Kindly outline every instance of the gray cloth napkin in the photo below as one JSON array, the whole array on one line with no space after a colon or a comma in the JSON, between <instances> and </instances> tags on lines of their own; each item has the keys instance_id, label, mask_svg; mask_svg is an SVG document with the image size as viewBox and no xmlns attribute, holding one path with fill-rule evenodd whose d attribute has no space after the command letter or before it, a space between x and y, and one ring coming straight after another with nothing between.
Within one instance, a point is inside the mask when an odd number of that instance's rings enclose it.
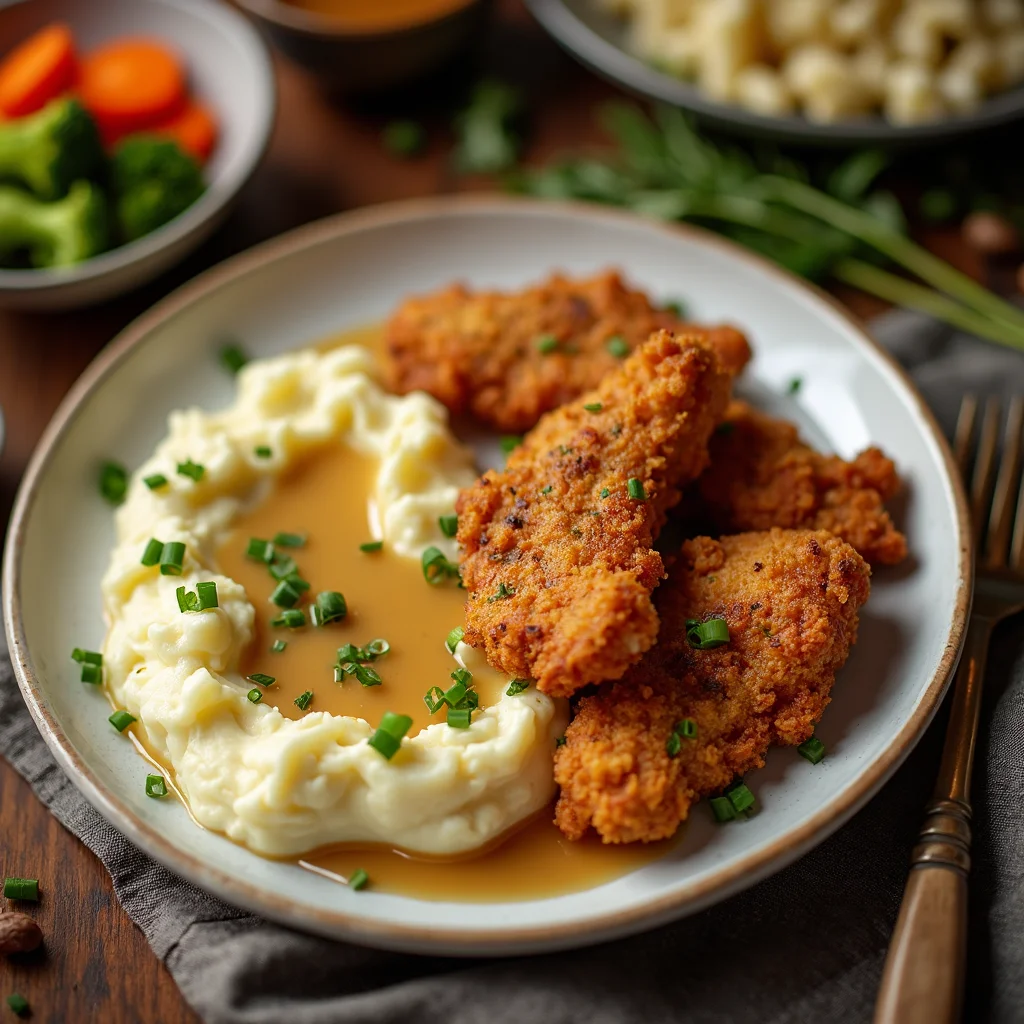
<instances>
[{"instance_id":1,"label":"gray cloth napkin","mask_svg":"<svg viewBox=\"0 0 1024 1024\"><path fill-rule=\"evenodd\" d=\"M900 771L871 803L839 832L791 867L717 907L646 934L591 948L533 958L470 960L388 953L302 935L222 904L148 859L103 820L55 765L21 700L4 652L0 649L0 749L62 823L103 860L120 901L169 968L188 1001L209 1024L385 1024L389 1022L609 1024L727 1021L767 1024L868 1021L906 876L908 857L936 771L946 717L943 713ZM967 1003L969 1020L1024 1021L1024 637L1011 621L998 635L990 658L975 783L975 858L971 884L971 937ZM1002 394L1024 391L1024 357L958 335L918 315L896 312L876 322L875 332L910 371L949 432L963 389Z\"/></svg>"}]
</instances>

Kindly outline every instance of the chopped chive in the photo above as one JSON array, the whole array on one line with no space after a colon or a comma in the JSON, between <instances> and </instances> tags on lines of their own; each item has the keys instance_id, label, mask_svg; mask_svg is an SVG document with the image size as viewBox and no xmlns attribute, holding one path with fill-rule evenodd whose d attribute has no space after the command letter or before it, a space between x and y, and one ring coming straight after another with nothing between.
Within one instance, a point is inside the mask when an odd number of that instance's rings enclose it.
<instances>
[{"instance_id":1,"label":"chopped chive","mask_svg":"<svg viewBox=\"0 0 1024 1024\"><path fill-rule=\"evenodd\" d=\"M194 592L188 591L183 585L176 588L176 597L179 610L183 613L198 611L199 601L197 596Z\"/></svg>"},{"instance_id":2,"label":"chopped chive","mask_svg":"<svg viewBox=\"0 0 1024 1024\"><path fill-rule=\"evenodd\" d=\"M78 648L74 648L71 655L72 659L81 664L93 664L101 667L103 663L103 658L101 653Z\"/></svg>"},{"instance_id":3,"label":"chopped chive","mask_svg":"<svg viewBox=\"0 0 1024 1024\"><path fill-rule=\"evenodd\" d=\"M438 523L443 534L449 538L453 538L457 535L458 521L457 515L453 514L439 516Z\"/></svg>"},{"instance_id":4,"label":"chopped chive","mask_svg":"<svg viewBox=\"0 0 1024 1024\"><path fill-rule=\"evenodd\" d=\"M247 676L245 680L255 683L260 686L267 687L273 685L276 681L275 677L262 673L254 673Z\"/></svg>"},{"instance_id":5,"label":"chopped chive","mask_svg":"<svg viewBox=\"0 0 1024 1024\"><path fill-rule=\"evenodd\" d=\"M10 1010L16 1015L20 1017L26 1016L30 1008L29 1002L22 996L18 993L13 993L6 997L6 1002Z\"/></svg>"},{"instance_id":6,"label":"chopped chive","mask_svg":"<svg viewBox=\"0 0 1024 1024\"><path fill-rule=\"evenodd\" d=\"M445 696L444 692L440 687L435 685L428 690L423 699L428 711L431 715L435 713L442 707L446 705Z\"/></svg>"},{"instance_id":7,"label":"chopped chive","mask_svg":"<svg viewBox=\"0 0 1024 1024\"><path fill-rule=\"evenodd\" d=\"M741 783L728 789L725 794L737 814L745 812L754 806L755 802L755 797L749 788L745 784Z\"/></svg>"},{"instance_id":8,"label":"chopped chive","mask_svg":"<svg viewBox=\"0 0 1024 1024\"><path fill-rule=\"evenodd\" d=\"M382 678L375 670L367 666L356 663L353 670L355 677L363 687L372 687L382 685Z\"/></svg>"},{"instance_id":9,"label":"chopped chive","mask_svg":"<svg viewBox=\"0 0 1024 1024\"><path fill-rule=\"evenodd\" d=\"M685 739L693 739L697 737L698 733L698 729L696 721L691 718L686 718L677 723L674 730L676 734Z\"/></svg>"},{"instance_id":10,"label":"chopped chive","mask_svg":"<svg viewBox=\"0 0 1024 1024\"><path fill-rule=\"evenodd\" d=\"M510 453L522 443L523 439L521 435L505 435L500 438L499 443L501 450L506 454Z\"/></svg>"},{"instance_id":11,"label":"chopped chive","mask_svg":"<svg viewBox=\"0 0 1024 1024\"><path fill-rule=\"evenodd\" d=\"M604 405L600 402L595 402L591 403L585 403L583 406L584 410L595 413L602 411Z\"/></svg>"},{"instance_id":12,"label":"chopped chive","mask_svg":"<svg viewBox=\"0 0 1024 1024\"><path fill-rule=\"evenodd\" d=\"M550 354L556 351L559 346L559 339L554 335L549 333L540 335L536 338L534 343L537 350L542 354Z\"/></svg>"},{"instance_id":13,"label":"chopped chive","mask_svg":"<svg viewBox=\"0 0 1024 1024\"><path fill-rule=\"evenodd\" d=\"M396 156L406 158L416 155L423 147L426 137L426 133L422 125L418 121L407 119L398 119L386 124L381 134L381 139L384 146L389 152Z\"/></svg>"},{"instance_id":14,"label":"chopped chive","mask_svg":"<svg viewBox=\"0 0 1024 1024\"><path fill-rule=\"evenodd\" d=\"M513 679L510 683L506 691L506 695L511 696L519 695L529 687L530 683L530 679Z\"/></svg>"},{"instance_id":15,"label":"chopped chive","mask_svg":"<svg viewBox=\"0 0 1024 1024\"><path fill-rule=\"evenodd\" d=\"M97 664L87 664L81 664L80 679L81 682L94 685L98 685L102 684L102 666Z\"/></svg>"},{"instance_id":16,"label":"chopped chive","mask_svg":"<svg viewBox=\"0 0 1024 1024\"><path fill-rule=\"evenodd\" d=\"M734 820L737 816L736 812L730 800L726 797L712 797L709 802L711 809L717 822L722 823Z\"/></svg>"},{"instance_id":17,"label":"chopped chive","mask_svg":"<svg viewBox=\"0 0 1024 1024\"><path fill-rule=\"evenodd\" d=\"M343 595L336 591L326 591L318 594L315 603L310 610L311 620L315 626L321 626L344 619L347 614L347 606Z\"/></svg>"},{"instance_id":18,"label":"chopped chive","mask_svg":"<svg viewBox=\"0 0 1024 1024\"><path fill-rule=\"evenodd\" d=\"M306 620L305 615L301 609L284 609L279 616L271 620L271 626L276 627L284 627L293 629L302 627L306 625Z\"/></svg>"},{"instance_id":19,"label":"chopped chive","mask_svg":"<svg viewBox=\"0 0 1024 1024\"><path fill-rule=\"evenodd\" d=\"M487 598L487 603L492 603L498 600L507 599L515 594L516 590L507 586L504 582L500 582L495 594Z\"/></svg>"},{"instance_id":20,"label":"chopped chive","mask_svg":"<svg viewBox=\"0 0 1024 1024\"><path fill-rule=\"evenodd\" d=\"M99 478L99 488L102 495L107 501L114 505L118 505L122 503L126 495L128 486L128 476L126 468L119 463L108 461L101 466Z\"/></svg>"},{"instance_id":21,"label":"chopped chive","mask_svg":"<svg viewBox=\"0 0 1024 1024\"><path fill-rule=\"evenodd\" d=\"M725 421L717 425L715 432L717 435L728 436L735 432L735 423L730 421Z\"/></svg>"},{"instance_id":22,"label":"chopped chive","mask_svg":"<svg viewBox=\"0 0 1024 1024\"><path fill-rule=\"evenodd\" d=\"M372 541L359 544L360 551L367 553L375 553L381 551L383 547L383 541Z\"/></svg>"},{"instance_id":23,"label":"chopped chive","mask_svg":"<svg viewBox=\"0 0 1024 1024\"><path fill-rule=\"evenodd\" d=\"M365 870L360 868L353 872L349 877L348 886L356 892L365 888L369 882L369 875Z\"/></svg>"},{"instance_id":24,"label":"chopped chive","mask_svg":"<svg viewBox=\"0 0 1024 1024\"><path fill-rule=\"evenodd\" d=\"M269 564L273 561L275 552L274 551L273 544L269 541L258 538L250 538L246 550L246 557L252 560L259 561Z\"/></svg>"},{"instance_id":25,"label":"chopped chive","mask_svg":"<svg viewBox=\"0 0 1024 1024\"><path fill-rule=\"evenodd\" d=\"M168 791L164 777L156 774L147 774L145 784L145 791L147 796L153 798L161 798L167 796Z\"/></svg>"},{"instance_id":26,"label":"chopped chive","mask_svg":"<svg viewBox=\"0 0 1024 1024\"><path fill-rule=\"evenodd\" d=\"M173 541L164 544L160 559L160 574L165 575L181 576L186 547L183 542Z\"/></svg>"},{"instance_id":27,"label":"chopped chive","mask_svg":"<svg viewBox=\"0 0 1024 1024\"><path fill-rule=\"evenodd\" d=\"M401 745L401 741L411 727L412 723L411 717L390 712L384 713L379 728L368 738L368 744L389 761L399 749Z\"/></svg>"},{"instance_id":28,"label":"chopped chive","mask_svg":"<svg viewBox=\"0 0 1024 1024\"><path fill-rule=\"evenodd\" d=\"M240 346L234 343L223 345L219 352L219 361L227 370L233 374L237 374L246 364L249 361L247 356Z\"/></svg>"},{"instance_id":29,"label":"chopped chive","mask_svg":"<svg viewBox=\"0 0 1024 1024\"><path fill-rule=\"evenodd\" d=\"M446 719L448 727L454 728L465 729L470 727L472 711L469 707L460 709L448 708Z\"/></svg>"},{"instance_id":30,"label":"chopped chive","mask_svg":"<svg viewBox=\"0 0 1024 1024\"><path fill-rule=\"evenodd\" d=\"M445 703L449 706L453 708L460 704L467 695L468 689L467 684L461 681L455 681L444 694Z\"/></svg>"},{"instance_id":31,"label":"chopped chive","mask_svg":"<svg viewBox=\"0 0 1024 1024\"><path fill-rule=\"evenodd\" d=\"M261 445L254 447L253 452L256 457L262 459L270 459L273 454L272 449L268 446L264 445Z\"/></svg>"},{"instance_id":32,"label":"chopped chive","mask_svg":"<svg viewBox=\"0 0 1024 1024\"><path fill-rule=\"evenodd\" d=\"M606 499L610 494L610 489L606 487L601 490L600 495L600 499Z\"/></svg>"},{"instance_id":33,"label":"chopped chive","mask_svg":"<svg viewBox=\"0 0 1024 1024\"><path fill-rule=\"evenodd\" d=\"M166 476L158 473L143 478L144 484L151 490L156 490L165 487L169 482Z\"/></svg>"},{"instance_id":34,"label":"chopped chive","mask_svg":"<svg viewBox=\"0 0 1024 1024\"><path fill-rule=\"evenodd\" d=\"M291 608L301 599L303 588L294 585L294 578L288 578L279 582L272 593L270 599L277 606L283 608Z\"/></svg>"},{"instance_id":35,"label":"chopped chive","mask_svg":"<svg viewBox=\"0 0 1024 1024\"><path fill-rule=\"evenodd\" d=\"M195 482L199 482L203 477L205 473L205 466L194 462L189 458L183 463L179 463L176 470L178 474L185 476L191 479Z\"/></svg>"},{"instance_id":36,"label":"chopped chive","mask_svg":"<svg viewBox=\"0 0 1024 1024\"><path fill-rule=\"evenodd\" d=\"M368 643L364 649L364 660L374 660L387 654L390 650L390 645L387 640L380 638L375 638Z\"/></svg>"},{"instance_id":37,"label":"chopped chive","mask_svg":"<svg viewBox=\"0 0 1024 1024\"><path fill-rule=\"evenodd\" d=\"M424 550L421 559L421 564L424 577L429 584L438 585L450 577L459 578L458 566L452 562L436 546L431 546Z\"/></svg>"},{"instance_id":38,"label":"chopped chive","mask_svg":"<svg viewBox=\"0 0 1024 1024\"><path fill-rule=\"evenodd\" d=\"M615 357L621 359L629 355L631 350L629 345L621 335L615 335L606 340L606 348L609 353Z\"/></svg>"},{"instance_id":39,"label":"chopped chive","mask_svg":"<svg viewBox=\"0 0 1024 1024\"><path fill-rule=\"evenodd\" d=\"M642 501L646 500L647 496L642 481L637 478L629 478L627 485L627 490L629 498Z\"/></svg>"},{"instance_id":40,"label":"chopped chive","mask_svg":"<svg viewBox=\"0 0 1024 1024\"><path fill-rule=\"evenodd\" d=\"M135 717L123 710L117 710L107 719L118 732L123 732L128 726L137 721Z\"/></svg>"},{"instance_id":41,"label":"chopped chive","mask_svg":"<svg viewBox=\"0 0 1024 1024\"><path fill-rule=\"evenodd\" d=\"M306 690L296 698L293 702L295 706L304 711L309 707L313 699L313 691L309 690Z\"/></svg>"},{"instance_id":42,"label":"chopped chive","mask_svg":"<svg viewBox=\"0 0 1024 1024\"><path fill-rule=\"evenodd\" d=\"M219 607L217 585L215 581L206 581L197 583L196 590L200 611Z\"/></svg>"},{"instance_id":43,"label":"chopped chive","mask_svg":"<svg viewBox=\"0 0 1024 1024\"><path fill-rule=\"evenodd\" d=\"M682 302L678 300L674 300L663 304L662 309L667 312L671 313L682 320L686 315L686 305Z\"/></svg>"},{"instance_id":44,"label":"chopped chive","mask_svg":"<svg viewBox=\"0 0 1024 1024\"><path fill-rule=\"evenodd\" d=\"M246 694L248 701L254 704L259 704L262 700L262 692L257 688L252 688Z\"/></svg>"},{"instance_id":45,"label":"chopped chive","mask_svg":"<svg viewBox=\"0 0 1024 1024\"><path fill-rule=\"evenodd\" d=\"M801 377L797 376L790 380L787 387L787 394L794 395L800 391L803 381Z\"/></svg>"},{"instance_id":46,"label":"chopped chive","mask_svg":"<svg viewBox=\"0 0 1024 1024\"><path fill-rule=\"evenodd\" d=\"M686 620L686 637L688 645L698 650L710 650L727 644L730 640L728 625L724 618L713 618L703 622L696 620Z\"/></svg>"},{"instance_id":47,"label":"chopped chive","mask_svg":"<svg viewBox=\"0 0 1024 1024\"><path fill-rule=\"evenodd\" d=\"M666 752L670 758L675 758L681 752L681 740L679 735L675 731L669 735L666 744Z\"/></svg>"},{"instance_id":48,"label":"chopped chive","mask_svg":"<svg viewBox=\"0 0 1024 1024\"><path fill-rule=\"evenodd\" d=\"M461 626L457 626L450 631L446 639L445 644L450 653L454 654L457 646L462 640L464 636L464 628Z\"/></svg>"},{"instance_id":49,"label":"chopped chive","mask_svg":"<svg viewBox=\"0 0 1024 1024\"><path fill-rule=\"evenodd\" d=\"M281 653L288 647L287 641L276 639L271 647L271 653Z\"/></svg>"},{"instance_id":50,"label":"chopped chive","mask_svg":"<svg viewBox=\"0 0 1024 1024\"><path fill-rule=\"evenodd\" d=\"M148 567L152 567L158 565L161 561L164 548L164 543L155 538L150 538L145 548L141 558L141 564Z\"/></svg>"},{"instance_id":51,"label":"chopped chive","mask_svg":"<svg viewBox=\"0 0 1024 1024\"><path fill-rule=\"evenodd\" d=\"M557 737L555 743L557 748L565 746L567 741L566 737L564 735Z\"/></svg>"},{"instance_id":52,"label":"chopped chive","mask_svg":"<svg viewBox=\"0 0 1024 1024\"><path fill-rule=\"evenodd\" d=\"M812 735L809 739L797 747L798 753L812 764L817 764L822 760L825 755L825 746L817 737Z\"/></svg>"},{"instance_id":53,"label":"chopped chive","mask_svg":"<svg viewBox=\"0 0 1024 1024\"><path fill-rule=\"evenodd\" d=\"M307 542L306 535L287 532L279 532L274 537L272 542L276 547L295 548L299 548L304 547Z\"/></svg>"},{"instance_id":54,"label":"chopped chive","mask_svg":"<svg viewBox=\"0 0 1024 1024\"><path fill-rule=\"evenodd\" d=\"M540 494L545 495L550 494L553 488L552 485L548 485L541 489Z\"/></svg>"},{"instance_id":55,"label":"chopped chive","mask_svg":"<svg viewBox=\"0 0 1024 1024\"><path fill-rule=\"evenodd\" d=\"M335 683L342 683L347 673L341 665L334 665L333 678Z\"/></svg>"},{"instance_id":56,"label":"chopped chive","mask_svg":"<svg viewBox=\"0 0 1024 1024\"><path fill-rule=\"evenodd\" d=\"M39 898L39 888L37 879L8 877L4 879L3 890L4 897L8 899L37 902Z\"/></svg>"},{"instance_id":57,"label":"chopped chive","mask_svg":"<svg viewBox=\"0 0 1024 1024\"><path fill-rule=\"evenodd\" d=\"M288 556L275 555L273 559L268 566L269 573L275 579L279 581L298 575L298 566L294 559Z\"/></svg>"}]
</instances>

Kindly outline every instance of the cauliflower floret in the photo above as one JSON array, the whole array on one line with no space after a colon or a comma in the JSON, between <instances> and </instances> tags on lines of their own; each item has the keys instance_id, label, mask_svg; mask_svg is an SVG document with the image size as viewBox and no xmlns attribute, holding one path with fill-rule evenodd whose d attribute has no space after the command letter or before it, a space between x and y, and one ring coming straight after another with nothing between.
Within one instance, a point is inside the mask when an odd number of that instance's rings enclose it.
<instances>
[{"instance_id":1,"label":"cauliflower floret","mask_svg":"<svg viewBox=\"0 0 1024 1024\"><path fill-rule=\"evenodd\" d=\"M745 107L757 113L768 116L782 116L792 112L795 104L794 98L781 74L776 69L764 64L755 64L742 69L735 78L736 99Z\"/></svg>"},{"instance_id":2,"label":"cauliflower floret","mask_svg":"<svg viewBox=\"0 0 1024 1024\"><path fill-rule=\"evenodd\" d=\"M853 47L880 42L896 9L900 0L846 0L831 10L829 20L832 37L837 44L844 47Z\"/></svg>"},{"instance_id":3,"label":"cauliflower floret","mask_svg":"<svg viewBox=\"0 0 1024 1024\"><path fill-rule=\"evenodd\" d=\"M935 76L929 68L913 61L904 60L892 64L887 73L884 109L887 117L895 124L911 124L929 121L941 117L945 108L937 87Z\"/></svg>"},{"instance_id":4,"label":"cauliflower floret","mask_svg":"<svg viewBox=\"0 0 1024 1024\"><path fill-rule=\"evenodd\" d=\"M870 97L861 86L850 59L837 51L821 45L809 45L792 52L783 66L784 77L790 89L803 103L806 116L812 120L827 123L864 113L870 108Z\"/></svg>"},{"instance_id":5,"label":"cauliflower floret","mask_svg":"<svg viewBox=\"0 0 1024 1024\"><path fill-rule=\"evenodd\" d=\"M699 84L708 95L717 99L726 100L735 98L736 76L741 69L758 59L760 47L759 21L760 5L754 0L713 0L698 13L697 27L701 45L701 64L698 73Z\"/></svg>"},{"instance_id":6,"label":"cauliflower floret","mask_svg":"<svg viewBox=\"0 0 1024 1024\"><path fill-rule=\"evenodd\" d=\"M1024 0L980 0L981 15L986 25L993 29L1003 29L1013 27L1024 23Z\"/></svg>"},{"instance_id":7,"label":"cauliflower floret","mask_svg":"<svg viewBox=\"0 0 1024 1024\"><path fill-rule=\"evenodd\" d=\"M832 0L775 0L765 4L764 15L769 40L778 54L784 55L793 48L804 44L829 42L830 36L830 12L833 5Z\"/></svg>"}]
</instances>

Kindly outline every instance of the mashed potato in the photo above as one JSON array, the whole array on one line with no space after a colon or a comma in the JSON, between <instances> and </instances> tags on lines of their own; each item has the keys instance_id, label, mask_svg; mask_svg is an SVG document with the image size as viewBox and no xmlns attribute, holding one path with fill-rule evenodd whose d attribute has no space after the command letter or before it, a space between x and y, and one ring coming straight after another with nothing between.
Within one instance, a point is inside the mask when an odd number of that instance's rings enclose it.
<instances>
[{"instance_id":1,"label":"mashed potato","mask_svg":"<svg viewBox=\"0 0 1024 1024\"><path fill-rule=\"evenodd\" d=\"M237 401L219 414L193 409L171 415L169 435L135 476L117 519L117 544L102 586L110 627L104 649L107 684L116 702L137 718L141 737L172 772L197 821L267 855L287 856L335 842L379 842L432 854L455 854L479 847L545 805L553 796L552 751L566 720L566 708L532 688L478 712L468 730L436 723L409 738L390 762L366 743L375 727L361 719L313 711L295 722L267 704L250 704L239 668L241 655L253 637L254 608L242 586L218 573L214 554L236 516L266 495L278 474L304 456L330 444L343 443L376 460L376 533L397 553L415 559L431 544L455 558L454 542L442 535L436 523L474 473L471 454L450 435L444 408L423 393L397 398L384 393L369 377L370 358L363 349L348 347L323 354L305 351L250 364L240 373ZM184 541L186 552L182 576L164 576L139 560L149 538ZM198 612L179 612L175 591L212 578L218 585L219 608ZM474 672L490 671L461 643L456 658ZM175 471L188 458L206 469L196 483ZM152 474L164 474L169 484L152 491L142 481Z\"/></svg>"}]
</instances>

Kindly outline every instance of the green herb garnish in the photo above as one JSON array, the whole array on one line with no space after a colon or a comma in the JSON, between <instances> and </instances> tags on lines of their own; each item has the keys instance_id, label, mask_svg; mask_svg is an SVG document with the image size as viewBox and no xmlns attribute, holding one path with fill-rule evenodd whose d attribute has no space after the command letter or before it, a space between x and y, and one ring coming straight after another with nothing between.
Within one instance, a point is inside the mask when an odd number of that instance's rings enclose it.
<instances>
[{"instance_id":1,"label":"green herb garnish","mask_svg":"<svg viewBox=\"0 0 1024 1024\"><path fill-rule=\"evenodd\" d=\"M167 796L168 792L166 782L163 776L155 774L147 774L145 782L145 792L148 797L155 798L161 798Z\"/></svg>"},{"instance_id":2,"label":"green herb garnish","mask_svg":"<svg viewBox=\"0 0 1024 1024\"><path fill-rule=\"evenodd\" d=\"M712 618L703 622L692 619L686 621L686 637L688 645L698 650L710 650L728 644L730 639L728 624L724 618Z\"/></svg>"},{"instance_id":3,"label":"green herb garnish","mask_svg":"<svg viewBox=\"0 0 1024 1024\"><path fill-rule=\"evenodd\" d=\"M101 495L112 505L118 505L123 502L127 492L128 484L128 473L124 466L116 462L108 461L101 466L99 477L99 487Z\"/></svg>"}]
</instances>

